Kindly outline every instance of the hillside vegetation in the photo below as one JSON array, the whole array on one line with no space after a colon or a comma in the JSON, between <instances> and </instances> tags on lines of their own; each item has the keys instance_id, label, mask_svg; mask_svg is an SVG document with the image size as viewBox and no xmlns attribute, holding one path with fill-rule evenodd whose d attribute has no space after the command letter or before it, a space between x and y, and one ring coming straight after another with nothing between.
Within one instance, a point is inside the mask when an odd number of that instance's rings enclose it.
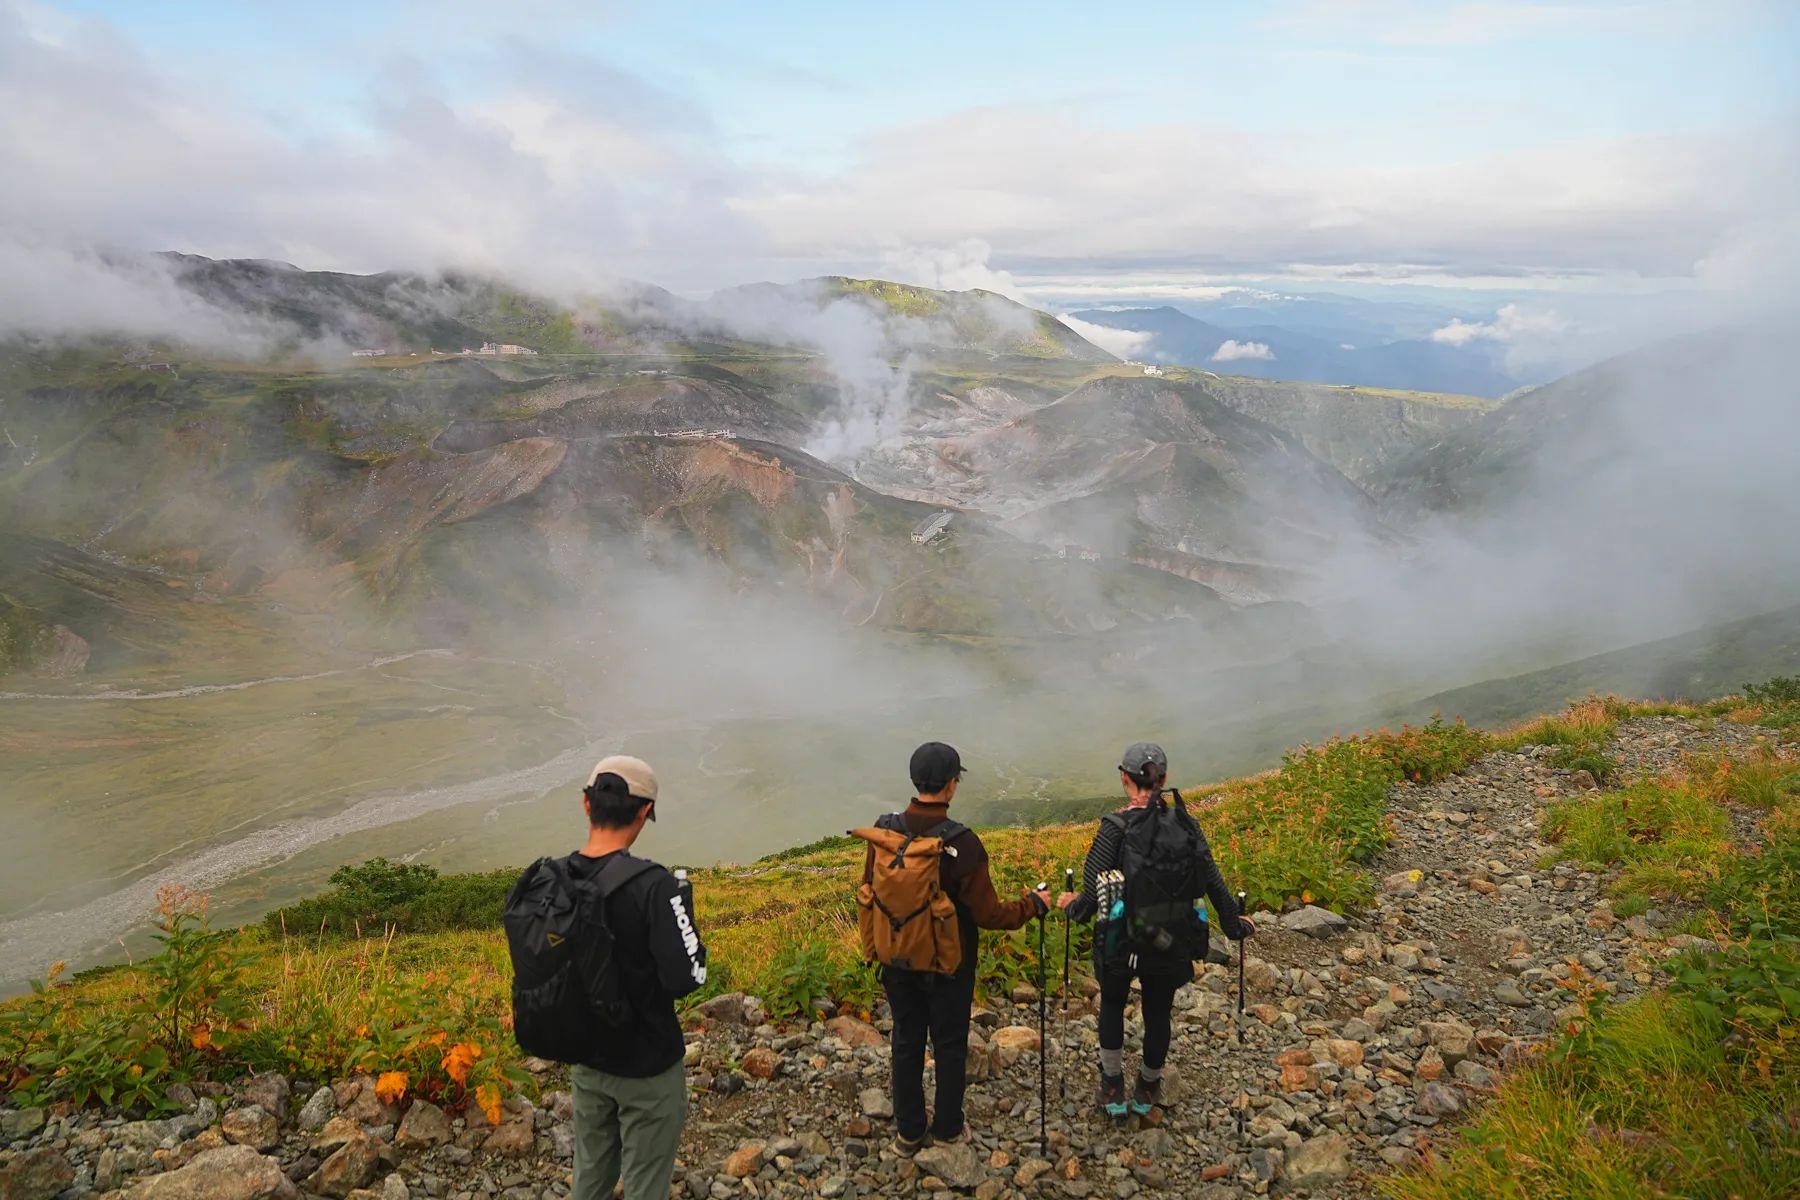
<instances>
[{"instance_id":1,"label":"hillside vegetation","mask_svg":"<svg viewBox=\"0 0 1800 1200\"><path fill-rule=\"evenodd\" d=\"M1551 804L1545 816L1552 858L1607 872L1614 911L1624 918L1650 902L1698 904L1686 927L1710 936L1667 964L1664 985L1624 1004L1577 968L1564 979L1572 1016L1551 1049L1506 1076L1466 1131L1384 1185L1396 1197L1776 1195L1800 1179L1793 1122L1794 1040L1800 1036L1800 765L1767 738L1750 758L1687 756L1674 769ZM494 927L511 872L441 878L428 867L374 861L334 874L332 891L239 931L209 931L204 897L165 893L159 955L144 963L50 981L0 1012L0 1073L18 1104L51 1101L160 1108L169 1083L269 1069L315 1078L396 1072L413 1094L497 1111L509 1089L532 1087L509 1036L505 943ZM1800 729L1800 680L1777 679L1711 705L1645 705L1595 699L1494 735L1451 723L1349 737L1290 752L1279 770L1191 793L1227 878L1250 893L1252 908L1291 908L1303 902L1353 912L1373 900L1367 864L1390 840L1384 807L1395 784L1445 781L1489 751L1546 746L1551 764L1609 779L1623 767L1608 751L1619 723L1649 714L1759 727L1776 739ZM699 918L715 964L707 989L688 1003L730 990L757 994L777 1020L801 1016L826 999L867 1014L877 1004L878 980L856 957L851 895L861 861L861 843L835 836L749 864L693 869ZM984 830L999 891L1007 895L1080 865L1091 823ZM981 990L1001 998L1038 975L1035 930L983 935ZM1743 846L1739 813L1755 818L1751 847ZM1079 929L1072 950L1079 967L1088 949ZM1062 955L1060 936L1049 939L1048 962Z\"/></svg>"}]
</instances>

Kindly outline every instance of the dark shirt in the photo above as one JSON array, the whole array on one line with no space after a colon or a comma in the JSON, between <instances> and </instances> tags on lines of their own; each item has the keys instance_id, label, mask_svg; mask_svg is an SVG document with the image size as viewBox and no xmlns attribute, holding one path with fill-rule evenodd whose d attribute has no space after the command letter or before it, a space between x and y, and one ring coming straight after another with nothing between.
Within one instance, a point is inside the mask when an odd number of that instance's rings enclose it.
<instances>
[{"instance_id":1,"label":"dark shirt","mask_svg":"<svg viewBox=\"0 0 1800 1200\"><path fill-rule=\"evenodd\" d=\"M612 1075L641 1079L659 1075L683 1059L685 1043L673 1001L700 988L705 982L707 953L683 897L680 883L664 868L654 865L613 892L607 902L607 922L614 939L615 962L634 1016L624 1032L588 1065ZM594 859L576 851L567 860L572 877L592 878L622 850Z\"/></svg>"},{"instance_id":2,"label":"dark shirt","mask_svg":"<svg viewBox=\"0 0 1800 1200\"><path fill-rule=\"evenodd\" d=\"M939 866L940 884L957 909L963 956L957 975L972 975L976 968L979 944L978 929L1012 930L1020 928L1047 910L1047 903L1028 897L1002 902L993 887L986 848L974 831L966 829L948 842ZM924 834L948 819L948 805L924 804L915 799L902 814L908 831L916 835ZM865 856L864 883L872 880L874 848L870 846Z\"/></svg>"}]
</instances>

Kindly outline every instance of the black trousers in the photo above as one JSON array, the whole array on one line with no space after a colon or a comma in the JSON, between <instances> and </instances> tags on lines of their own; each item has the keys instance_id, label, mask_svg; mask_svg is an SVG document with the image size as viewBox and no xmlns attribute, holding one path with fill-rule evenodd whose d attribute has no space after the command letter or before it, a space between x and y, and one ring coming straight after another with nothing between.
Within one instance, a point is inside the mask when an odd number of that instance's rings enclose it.
<instances>
[{"instance_id":1,"label":"black trousers","mask_svg":"<svg viewBox=\"0 0 1800 1200\"><path fill-rule=\"evenodd\" d=\"M1185 974L1164 970L1133 970L1125 960L1107 964L1100 973L1100 1008L1098 1016L1098 1039L1102 1049L1122 1049L1124 1042L1124 1011L1130 995L1130 984L1134 974L1140 979L1143 1032L1142 1058L1145 1066L1156 1070L1164 1065L1171 1040L1171 1013L1175 992L1193 977L1190 963Z\"/></svg>"},{"instance_id":2,"label":"black trousers","mask_svg":"<svg viewBox=\"0 0 1800 1200\"><path fill-rule=\"evenodd\" d=\"M928 1039L935 1059L936 1080L935 1115L931 1130L935 1137L952 1138L961 1132L965 1121L963 1109L971 1009L975 983L974 972L949 976L889 968L883 971L884 988L892 1015L892 1090L897 1132L907 1140L918 1140L928 1129L923 1076Z\"/></svg>"}]
</instances>

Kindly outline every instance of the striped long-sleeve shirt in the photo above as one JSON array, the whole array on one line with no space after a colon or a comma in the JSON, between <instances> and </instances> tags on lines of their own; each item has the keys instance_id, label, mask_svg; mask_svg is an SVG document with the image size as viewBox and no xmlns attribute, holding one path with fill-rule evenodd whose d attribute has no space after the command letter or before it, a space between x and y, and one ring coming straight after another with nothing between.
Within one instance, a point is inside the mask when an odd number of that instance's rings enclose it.
<instances>
[{"instance_id":1,"label":"striped long-sleeve shirt","mask_svg":"<svg viewBox=\"0 0 1800 1200\"><path fill-rule=\"evenodd\" d=\"M1068 910L1072 920L1087 921L1096 915L1097 903L1095 899L1099 877L1106 871L1122 869L1124 832L1120 822L1102 818L1085 859L1082 890ZM1203 832L1200 836L1201 875L1214 929L1234 940L1241 940L1245 933L1235 897L1229 890L1213 857Z\"/></svg>"}]
</instances>

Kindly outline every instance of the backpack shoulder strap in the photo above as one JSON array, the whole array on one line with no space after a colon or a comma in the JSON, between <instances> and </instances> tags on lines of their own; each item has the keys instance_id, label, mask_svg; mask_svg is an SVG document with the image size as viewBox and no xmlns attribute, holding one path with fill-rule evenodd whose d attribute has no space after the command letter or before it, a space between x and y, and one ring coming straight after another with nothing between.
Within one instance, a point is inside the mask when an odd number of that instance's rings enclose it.
<instances>
[{"instance_id":1,"label":"backpack shoulder strap","mask_svg":"<svg viewBox=\"0 0 1800 1200\"><path fill-rule=\"evenodd\" d=\"M877 828L906 835L909 831L906 826L903 813L895 812L889 812L878 817L875 824Z\"/></svg>"},{"instance_id":2,"label":"backpack shoulder strap","mask_svg":"<svg viewBox=\"0 0 1800 1200\"><path fill-rule=\"evenodd\" d=\"M635 858L627 853L622 853L603 867L594 880L593 885L600 898L604 900L635 878L653 869L660 869L659 865L651 860Z\"/></svg>"},{"instance_id":3,"label":"backpack shoulder strap","mask_svg":"<svg viewBox=\"0 0 1800 1200\"><path fill-rule=\"evenodd\" d=\"M946 819L922 835L936 838L946 843L968 831L967 827L952 819Z\"/></svg>"}]
</instances>

